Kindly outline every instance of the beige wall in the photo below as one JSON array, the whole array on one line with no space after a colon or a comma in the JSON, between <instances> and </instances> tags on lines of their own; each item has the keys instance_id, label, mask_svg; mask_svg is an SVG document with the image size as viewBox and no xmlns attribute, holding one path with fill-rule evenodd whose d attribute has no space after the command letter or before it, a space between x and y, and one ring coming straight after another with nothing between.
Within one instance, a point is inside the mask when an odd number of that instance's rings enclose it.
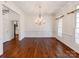
<instances>
[{"instance_id":1,"label":"beige wall","mask_svg":"<svg viewBox=\"0 0 79 59\"><path fill-rule=\"evenodd\" d=\"M74 50L79 53L79 44L77 44L74 38L75 36L74 37L75 29L75 22L76 18L75 20L75 14L69 14L69 15L65 13L67 13L75 9L77 4L79 3L69 3L62 8L60 9L62 10L58 10L60 11L56 14L56 18L57 17L64 14L65 16L63 18L63 29L62 27L63 31L63 34L62 32L63 36L61 37L60 38L57 34L57 23L56 23L55 30L55 34L58 40L59 40L64 43L68 46ZM57 20L55 20L55 22L59 21Z\"/></svg>"}]
</instances>

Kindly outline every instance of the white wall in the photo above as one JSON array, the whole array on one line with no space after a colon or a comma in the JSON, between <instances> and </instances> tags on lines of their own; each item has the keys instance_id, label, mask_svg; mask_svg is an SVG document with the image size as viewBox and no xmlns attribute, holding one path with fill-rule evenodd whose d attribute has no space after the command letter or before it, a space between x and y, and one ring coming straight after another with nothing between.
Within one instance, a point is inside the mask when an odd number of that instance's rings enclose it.
<instances>
[{"instance_id":1,"label":"white wall","mask_svg":"<svg viewBox=\"0 0 79 59\"><path fill-rule=\"evenodd\" d=\"M44 16L44 20L47 22L45 24L39 25L35 24L36 16L30 15L26 15L26 20L22 23L26 24L22 27L24 27L24 31L26 31L22 34L25 34L25 37L52 37L53 35L53 28L52 30L53 27L52 21L53 23L53 21L51 16L49 15Z\"/></svg>"},{"instance_id":2,"label":"white wall","mask_svg":"<svg viewBox=\"0 0 79 59\"><path fill-rule=\"evenodd\" d=\"M12 26L11 25L12 25L11 22L10 22L11 20L15 20L16 19L16 14L14 14L13 12L9 14L6 14L5 16L2 15L2 8L4 7L2 6L3 4L9 8L16 12L20 15L20 19L19 19L20 22L19 23L21 23L21 21L23 21L24 19L23 19L23 14L22 11L19 10L18 8L16 8L17 7L12 4L12 3L8 3L8 2L6 3L6 2L0 2L0 55L2 55L3 54L3 43L10 40L13 36L11 34L12 33ZM22 32L22 29L21 29L22 27L20 26L21 28L20 28L20 32L19 33L21 33ZM23 24L20 24L23 25ZM22 36L19 36L22 37ZM20 21L20 20L22 20ZM12 14L13 13L13 14ZM20 35L21 35L21 34ZM6 38L6 39L5 39Z\"/></svg>"},{"instance_id":3,"label":"white wall","mask_svg":"<svg viewBox=\"0 0 79 59\"><path fill-rule=\"evenodd\" d=\"M20 23L19 28L19 39L20 41L23 37L24 39L24 34L21 33L24 33L24 23L23 23L25 19L24 13L17 7L10 1L7 2L3 2L3 4L14 11L18 14L19 14L20 18L19 19L19 25Z\"/></svg>"},{"instance_id":4,"label":"white wall","mask_svg":"<svg viewBox=\"0 0 79 59\"><path fill-rule=\"evenodd\" d=\"M19 24L20 22L19 36L21 41L24 37L52 37L53 35L53 28L52 30L53 26L53 22L52 24L53 20L53 19L54 18L49 15L43 15L46 17L44 19L46 20L46 24L45 24L41 26L37 26L34 22L36 18L37 14L35 17L32 13L31 15L23 13L22 11L11 2L8 2L4 3L4 4L16 12L20 15Z\"/></svg>"},{"instance_id":5,"label":"white wall","mask_svg":"<svg viewBox=\"0 0 79 59\"><path fill-rule=\"evenodd\" d=\"M14 27L13 20L19 20L19 15L15 13L15 12L8 8L9 9L9 13L4 14L3 17L3 28L4 38L3 42L9 41L9 40L13 39L14 35ZM3 6L3 10L4 9L8 7Z\"/></svg>"},{"instance_id":6,"label":"white wall","mask_svg":"<svg viewBox=\"0 0 79 59\"><path fill-rule=\"evenodd\" d=\"M2 13L2 2L0 2L0 55L4 54L3 53L3 24Z\"/></svg>"},{"instance_id":7,"label":"white wall","mask_svg":"<svg viewBox=\"0 0 79 59\"><path fill-rule=\"evenodd\" d=\"M78 3L69 3L66 5L60 10L59 11L56 15L56 17L57 17L64 14L65 16L63 18L63 29L62 27L63 31L63 34L62 32L63 36L62 37L58 37L57 34L57 25L58 27L57 22L56 24L57 20L55 20L56 22L54 23L56 23L55 32L57 39L59 40L74 50L79 53L79 44L76 43L74 38L75 36L74 37L75 29L75 22L76 18L75 20L75 14L72 14L74 13L67 15L69 14L65 14L75 9L77 4Z\"/></svg>"}]
</instances>

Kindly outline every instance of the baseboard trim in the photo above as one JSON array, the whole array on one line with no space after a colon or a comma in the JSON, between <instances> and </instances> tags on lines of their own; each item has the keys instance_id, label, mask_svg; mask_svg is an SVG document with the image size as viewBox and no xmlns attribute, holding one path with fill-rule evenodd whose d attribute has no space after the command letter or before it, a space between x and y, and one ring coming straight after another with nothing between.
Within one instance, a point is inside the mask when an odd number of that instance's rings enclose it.
<instances>
[{"instance_id":1,"label":"baseboard trim","mask_svg":"<svg viewBox=\"0 0 79 59\"><path fill-rule=\"evenodd\" d=\"M34 39L39 39L37 38L42 39L40 38L44 39L42 38L47 39L56 39L56 37L25 37L21 40L25 39L29 39L27 38Z\"/></svg>"},{"instance_id":2,"label":"baseboard trim","mask_svg":"<svg viewBox=\"0 0 79 59\"><path fill-rule=\"evenodd\" d=\"M61 43L64 48L65 52L65 53L69 54L69 53L73 55L78 58L79 58L79 53L78 53L65 44L59 40L55 37L57 41Z\"/></svg>"}]
</instances>

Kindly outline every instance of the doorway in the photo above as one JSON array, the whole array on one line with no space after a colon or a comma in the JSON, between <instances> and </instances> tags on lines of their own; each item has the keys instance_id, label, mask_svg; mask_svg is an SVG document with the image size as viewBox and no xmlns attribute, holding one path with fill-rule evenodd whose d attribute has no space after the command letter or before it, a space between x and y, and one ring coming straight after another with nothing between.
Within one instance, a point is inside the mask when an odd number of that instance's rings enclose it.
<instances>
[{"instance_id":1,"label":"doorway","mask_svg":"<svg viewBox=\"0 0 79 59\"><path fill-rule=\"evenodd\" d=\"M13 34L14 38L14 39L18 39L19 37L19 21L17 20L12 20L12 26L13 32L14 36Z\"/></svg>"}]
</instances>

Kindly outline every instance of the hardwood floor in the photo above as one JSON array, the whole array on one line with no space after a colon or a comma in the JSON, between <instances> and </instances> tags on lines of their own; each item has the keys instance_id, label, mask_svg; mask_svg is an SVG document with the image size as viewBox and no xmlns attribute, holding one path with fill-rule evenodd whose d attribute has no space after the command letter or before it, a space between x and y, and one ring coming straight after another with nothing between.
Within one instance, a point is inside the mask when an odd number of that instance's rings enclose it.
<instances>
[{"instance_id":1,"label":"hardwood floor","mask_svg":"<svg viewBox=\"0 0 79 59\"><path fill-rule=\"evenodd\" d=\"M0 57L3 58L56 58L61 57L62 58L66 58L71 57L69 58L74 57L79 57L79 55L77 55L77 56L73 54L74 55L71 55L72 53L69 54L65 52L67 49L65 51L65 46L67 48L69 47L67 47L63 44L54 38L25 38L21 41L20 41L17 39L13 39L10 41L4 43L4 54ZM70 51L69 49L68 51Z\"/></svg>"}]
</instances>

